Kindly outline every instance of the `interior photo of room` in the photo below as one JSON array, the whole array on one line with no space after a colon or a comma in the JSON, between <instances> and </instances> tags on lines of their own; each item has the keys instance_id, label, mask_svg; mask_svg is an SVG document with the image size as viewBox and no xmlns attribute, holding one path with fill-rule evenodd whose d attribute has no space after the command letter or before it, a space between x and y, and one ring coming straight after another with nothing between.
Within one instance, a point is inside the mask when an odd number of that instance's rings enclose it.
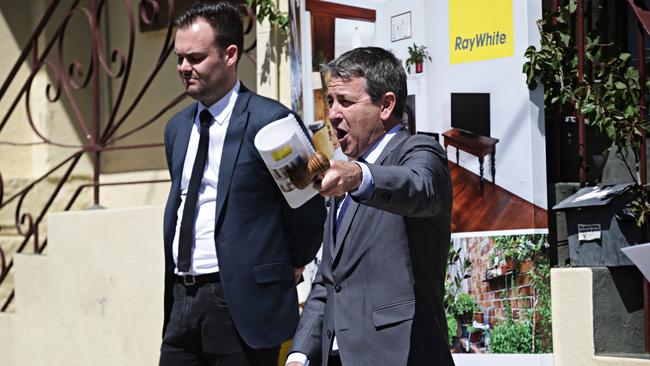
<instances>
[{"instance_id":1,"label":"interior photo of room","mask_svg":"<svg viewBox=\"0 0 650 366\"><path fill-rule=\"evenodd\" d=\"M522 20L510 25L515 36L513 56L466 62L450 62L447 33L450 24L448 4L434 5L424 1L414 0L399 2L374 0L356 1L332 1L306 0L300 19L303 65L311 65L311 77L304 71L303 90L313 90L313 94L304 92L305 121L323 121L328 125L326 97L327 80L321 71L321 66L349 49L363 45L372 45L391 49L404 63L409 57L409 49L417 45L424 46L431 58L419 71L410 66L407 76L408 94L403 126L411 132L433 136L447 151L454 189L453 232L458 233L547 228L547 199L545 171L533 168L545 166L544 123L540 92L529 92L519 66L523 61L523 52L535 36ZM514 2L511 11L526 19L539 16L535 9Z\"/></svg>"}]
</instances>

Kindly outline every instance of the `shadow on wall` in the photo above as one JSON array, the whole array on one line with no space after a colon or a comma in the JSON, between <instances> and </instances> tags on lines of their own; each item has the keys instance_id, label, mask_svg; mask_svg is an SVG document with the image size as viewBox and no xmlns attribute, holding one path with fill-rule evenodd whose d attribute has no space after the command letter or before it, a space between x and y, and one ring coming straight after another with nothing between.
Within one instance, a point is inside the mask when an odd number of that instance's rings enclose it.
<instances>
[{"instance_id":1,"label":"shadow on wall","mask_svg":"<svg viewBox=\"0 0 650 366\"><path fill-rule=\"evenodd\" d=\"M288 36L277 29L272 29L265 45L264 59L262 63L260 77L260 84L268 83L271 71L271 66L272 62L279 62L279 55L285 56L283 62L288 62L289 49ZM276 38L278 41L275 46L272 41Z\"/></svg>"},{"instance_id":2,"label":"shadow on wall","mask_svg":"<svg viewBox=\"0 0 650 366\"><path fill-rule=\"evenodd\" d=\"M8 31L4 38L6 43L15 43L15 53L11 50L7 52L2 60L3 65L2 82L6 80L22 49L26 46L38 23L48 9L49 4L41 1L32 1L18 2L10 0L0 0L0 12L7 29L1 29L0 32ZM71 17L64 35L63 50L65 65L69 64L73 61L78 61L81 67L80 71L85 75L90 61L88 48L82 46L91 44L90 31L79 31L89 28L82 14L78 13ZM43 126L44 131L48 138L57 138L48 132L53 131L52 124L68 124L74 119L74 113L68 100L62 95L59 102L51 103L48 109L53 109L55 104L62 103L65 117L55 120L47 119L52 117L51 113L41 113L40 109L33 112L34 123L38 126ZM72 1L63 1L52 14L47 26L41 34L38 51L43 52L48 40L53 39L56 32L63 20L66 11ZM16 98L18 92L28 81L25 74L17 74L6 94L2 98L2 102L8 105ZM82 116L89 116L92 110L92 100L90 92L86 90L73 92L78 100L77 105ZM31 92L30 103L34 109L41 108L39 99L43 99L46 95L54 96L54 90L48 91L39 88L43 84L35 80ZM63 143L72 144L85 140L85 134L77 123L71 123L77 136L76 141L57 141ZM44 66L39 71L37 75L47 73L48 83L53 83L57 78L52 69ZM12 116L18 116L28 122L23 106L13 111ZM48 60L54 61L58 56L57 43L49 53ZM31 54L26 59L23 69L27 66L31 69L34 65ZM105 95L101 101L103 109L108 100ZM25 105L25 95L20 100L19 105ZM79 73L75 73L81 85L83 78L79 78ZM5 118L6 109L0 118ZM6 135L4 140L10 139ZM68 72L67 67L64 72Z\"/></svg>"}]
</instances>

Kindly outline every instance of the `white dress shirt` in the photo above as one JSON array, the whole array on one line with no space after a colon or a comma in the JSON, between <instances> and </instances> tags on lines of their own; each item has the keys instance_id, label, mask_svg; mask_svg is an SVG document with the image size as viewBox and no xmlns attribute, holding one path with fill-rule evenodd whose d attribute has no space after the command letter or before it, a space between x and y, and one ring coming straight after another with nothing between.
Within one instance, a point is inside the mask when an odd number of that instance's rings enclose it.
<instances>
[{"instance_id":1,"label":"white dress shirt","mask_svg":"<svg viewBox=\"0 0 650 366\"><path fill-rule=\"evenodd\" d=\"M219 270L214 237L218 177L223 147L227 129L240 87L241 82L237 81L234 87L221 99L211 106L207 107L199 103L192 128L184 162L180 188L181 194L181 202L178 208L176 228L173 243L173 259L176 266L175 273L180 275L187 274L196 275L216 272ZM185 200L194 163L197 152L200 133L200 126L199 115L206 107L215 119L209 129L209 140L207 161L198 194L197 205L195 217L195 229L192 248L192 258L189 272L181 273L177 269L179 233L183 214Z\"/></svg>"},{"instance_id":2,"label":"white dress shirt","mask_svg":"<svg viewBox=\"0 0 650 366\"><path fill-rule=\"evenodd\" d=\"M355 191L351 191L349 194L362 200L371 197L374 190L374 180L370 171L366 163L374 164L388 143L401 128L399 124L390 129L381 139L376 142L363 154L362 158L365 162L354 161L361 167L363 176L361 184ZM290 353L285 364L292 362L298 362L308 366L309 364L309 360L305 354L298 352ZM337 339L335 335L332 345L332 350L338 350ZM340 204L337 208L337 217L340 211Z\"/></svg>"}]
</instances>

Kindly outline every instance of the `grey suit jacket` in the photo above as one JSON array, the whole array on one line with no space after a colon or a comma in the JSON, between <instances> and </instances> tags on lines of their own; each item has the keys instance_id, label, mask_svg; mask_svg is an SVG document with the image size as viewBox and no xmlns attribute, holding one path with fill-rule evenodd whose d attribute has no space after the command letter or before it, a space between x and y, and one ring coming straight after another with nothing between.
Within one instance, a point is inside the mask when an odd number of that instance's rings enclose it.
<instances>
[{"instance_id":1,"label":"grey suit jacket","mask_svg":"<svg viewBox=\"0 0 650 366\"><path fill-rule=\"evenodd\" d=\"M411 136L402 130L388 144L375 164L368 164L375 183L374 193L367 201L350 203L336 236L334 238L335 209L331 209L326 221L324 237L323 258L312 291L304 309L290 352L304 352L313 362L322 357L322 364L327 366L327 355L336 334L341 360L345 366L454 365L447 344L447 329L443 303L445 271L450 239L452 193L446 154L437 142L426 136Z\"/></svg>"}]
</instances>

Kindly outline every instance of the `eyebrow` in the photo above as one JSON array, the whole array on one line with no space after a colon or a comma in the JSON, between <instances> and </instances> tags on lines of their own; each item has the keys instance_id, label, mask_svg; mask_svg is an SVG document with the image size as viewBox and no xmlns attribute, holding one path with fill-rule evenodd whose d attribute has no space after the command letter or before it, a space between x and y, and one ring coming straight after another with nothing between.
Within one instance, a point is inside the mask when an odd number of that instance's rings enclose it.
<instances>
[{"instance_id":1,"label":"eyebrow","mask_svg":"<svg viewBox=\"0 0 650 366\"><path fill-rule=\"evenodd\" d=\"M184 53L179 52L176 50L172 51L177 55L191 55L204 54L207 52L195 51L191 51Z\"/></svg>"}]
</instances>

